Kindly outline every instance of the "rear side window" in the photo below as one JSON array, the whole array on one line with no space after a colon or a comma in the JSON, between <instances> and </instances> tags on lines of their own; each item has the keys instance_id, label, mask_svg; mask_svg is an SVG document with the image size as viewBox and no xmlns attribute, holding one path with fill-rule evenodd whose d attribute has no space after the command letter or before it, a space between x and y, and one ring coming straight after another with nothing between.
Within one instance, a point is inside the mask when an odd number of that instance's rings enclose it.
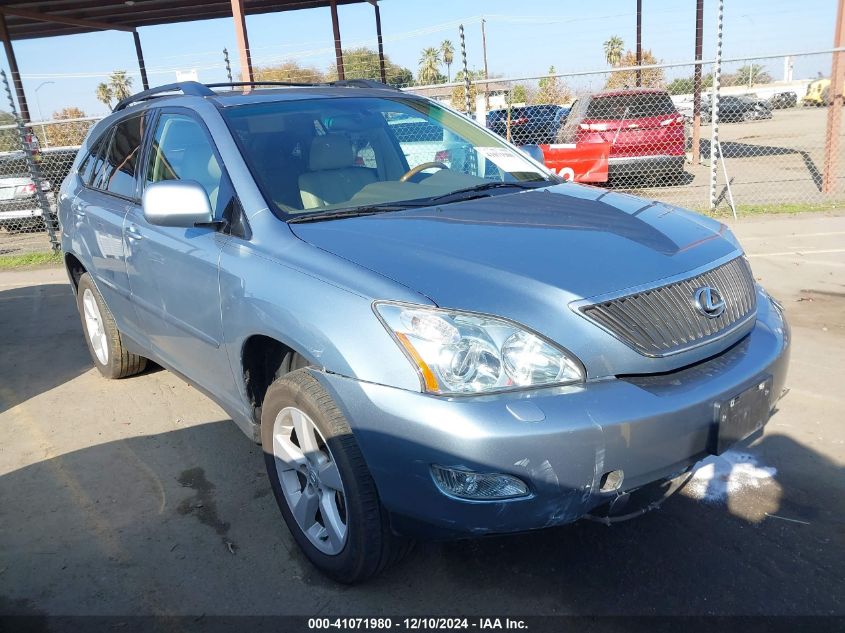
<instances>
[{"instance_id":1,"label":"rear side window","mask_svg":"<svg viewBox=\"0 0 845 633\"><path fill-rule=\"evenodd\" d=\"M677 111L671 99L667 93L635 93L637 94L596 96L591 99L586 112L586 119L606 119L613 120L650 117L675 114Z\"/></svg>"},{"instance_id":2,"label":"rear side window","mask_svg":"<svg viewBox=\"0 0 845 633\"><path fill-rule=\"evenodd\" d=\"M130 198L135 197L137 165L144 133L144 117L140 116L123 120L116 125L113 133L101 167L94 182L94 186L114 194Z\"/></svg>"},{"instance_id":3,"label":"rear side window","mask_svg":"<svg viewBox=\"0 0 845 633\"><path fill-rule=\"evenodd\" d=\"M99 140L97 140L92 149L81 165L79 171L80 178L86 185L90 185L93 177L99 170L102 165L103 155L104 150L108 145L112 130L109 130L106 134L102 135Z\"/></svg>"}]
</instances>

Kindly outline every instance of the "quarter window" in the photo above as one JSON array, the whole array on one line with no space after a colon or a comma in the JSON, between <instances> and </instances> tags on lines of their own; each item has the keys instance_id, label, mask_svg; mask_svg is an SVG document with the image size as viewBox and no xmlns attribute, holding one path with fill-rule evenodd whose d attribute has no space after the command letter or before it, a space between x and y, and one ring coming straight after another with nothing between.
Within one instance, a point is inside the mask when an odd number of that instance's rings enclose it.
<instances>
[{"instance_id":1,"label":"quarter window","mask_svg":"<svg viewBox=\"0 0 845 633\"><path fill-rule=\"evenodd\" d=\"M144 132L145 117L139 116L121 121L116 125L102 163L91 185L97 188L125 197L135 197L136 189L136 169Z\"/></svg>"}]
</instances>

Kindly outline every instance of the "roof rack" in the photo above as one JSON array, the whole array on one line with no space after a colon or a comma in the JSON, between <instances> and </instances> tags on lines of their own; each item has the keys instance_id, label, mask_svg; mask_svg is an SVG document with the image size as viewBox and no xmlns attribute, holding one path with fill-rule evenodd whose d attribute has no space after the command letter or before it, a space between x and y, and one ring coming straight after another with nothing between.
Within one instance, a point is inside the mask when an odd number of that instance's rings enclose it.
<instances>
[{"instance_id":1,"label":"roof rack","mask_svg":"<svg viewBox=\"0 0 845 633\"><path fill-rule=\"evenodd\" d=\"M185 95L200 96L213 96L215 93L208 87L198 82L192 81L186 81L177 83L167 84L139 92L119 101L113 109L113 113L119 111L134 103L149 99L163 93L172 92L181 92Z\"/></svg>"},{"instance_id":2,"label":"roof rack","mask_svg":"<svg viewBox=\"0 0 845 633\"><path fill-rule=\"evenodd\" d=\"M211 88L259 86L296 87L345 87L379 89L398 90L394 87L377 81L365 79L350 79L321 83L266 81L236 82L211 83L205 84L193 81L180 82L159 86L137 93L119 101L113 109L113 113L122 110L132 104L152 98L166 93L177 92L191 96L213 96L217 94Z\"/></svg>"}]
</instances>

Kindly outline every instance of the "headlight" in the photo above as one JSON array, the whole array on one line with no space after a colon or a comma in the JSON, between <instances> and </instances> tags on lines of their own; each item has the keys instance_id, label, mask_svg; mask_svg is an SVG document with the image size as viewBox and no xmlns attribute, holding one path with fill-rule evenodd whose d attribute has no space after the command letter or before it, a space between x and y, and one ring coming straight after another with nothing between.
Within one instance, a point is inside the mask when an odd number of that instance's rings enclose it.
<instances>
[{"instance_id":1,"label":"headlight","mask_svg":"<svg viewBox=\"0 0 845 633\"><path fill-rule=\"evenodd\" d=\"M378 316L420 373L426 391L441 394L475 394L530 387L571 384L584 381L584 373L578 361L545 339L513 323L496 317L413 305L377 302L374 306Z\"/></svg>"}]
</instances>

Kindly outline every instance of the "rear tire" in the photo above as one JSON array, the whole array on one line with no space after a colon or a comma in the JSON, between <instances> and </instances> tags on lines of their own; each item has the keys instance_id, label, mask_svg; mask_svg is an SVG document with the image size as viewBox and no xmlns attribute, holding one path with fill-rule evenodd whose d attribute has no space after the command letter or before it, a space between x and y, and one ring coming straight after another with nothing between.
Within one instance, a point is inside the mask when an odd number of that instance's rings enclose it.
<instances>
[{"instance_id":1,"label":"rear tire","mask_svg":"<svg viewBox=\"0 0 845 633\"><path fill-rule=\"evenodd\" d=\"M137 374L146 369L147 359L127 351L124 346L120 334L113 317L89 273L84 273L79 280L77 290L77 304L88 349L96 367L105 378L118 379Z\"/></svg>"},{"instance_id":2,"label":"rear tire","mask_svg":"<svg viewBox=\"0 0 845 633\"><path fill-rule=\"evenodd\" d=\"M266 467L275 498L292 535L308 559L321 571L339 582L351 584L371 578L398 561L410 550L413 542L391 533L387 515L379 500L375 484L347 421L330 396L307 369L299 369L277 379L268 388L261 411L261 435ZM317 509L299 508L308 495L319 498ZM334 479L323 475L330 470L334 473ZM297 432L309 438L302 440Z\"/></svg>"}]
</instances>

